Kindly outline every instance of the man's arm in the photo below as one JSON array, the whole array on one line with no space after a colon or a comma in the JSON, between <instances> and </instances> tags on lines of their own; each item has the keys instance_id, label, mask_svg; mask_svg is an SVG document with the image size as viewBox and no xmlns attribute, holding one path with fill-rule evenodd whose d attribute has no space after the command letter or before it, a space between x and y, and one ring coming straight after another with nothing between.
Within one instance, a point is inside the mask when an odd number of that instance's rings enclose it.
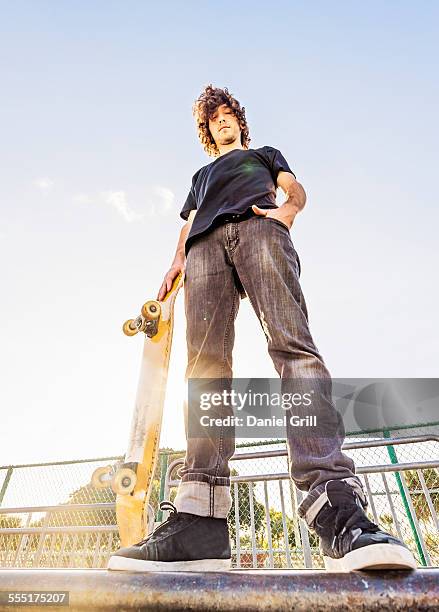
<instances>
[{"instance_id":1,"label":"man's arm","mask_svg":"<svg viewBox=\"0 0 439 612\"><path fill-rule=\"evenodd\" d=\"M294 216L304 208L306 201L306 194L302 186L294 177L290 172L280 171L277 178L277 187L280 187L284 192L287 198L281 207L291 212Z\"/></svg>"},{"instance_id":2,"label":"man's arm","mask_svg":"<svg viewBox=\"0 0 439 612\"><path fill-rule=\"evenodd\" d=\"M185 246L186 240L190 231L193 221L197 211L195 210L190 210L188 220L183 227L180 234L174 258L171 268L176 262L178 264L183 263L184 265L185 257Z\"/></svg>"},{"instance_id":3,"label":"man's arm","mask_svg":"<svg viewBox=\"0 0 439 612\"><path fill-rule=\"evenodd\" d=\"M283 190L287 198L283 204L278 209L262 209L255 205L252 206L255 213L263 216L272 217L280 220L291 229L296 214L304 208L306 201L306 194L302 186L294 177L290 172L283 171L279 171L277 179L277 186Z\"/></svg>"},{"instance_id":4,"label":"man's arm","mask_svg":"<svg viewBox=\"0 0 439 612\"><path fill-rule=\"evenodd\" d=\"M185 244L193 222L197 210L191 210L189 214L188 220L182 228L179 237L173 261L169 270L166 275L157 295L157 300L162 300L170 289L174 280L180 272L184 272L185 266Z\"/></svg>"}]
</instances>

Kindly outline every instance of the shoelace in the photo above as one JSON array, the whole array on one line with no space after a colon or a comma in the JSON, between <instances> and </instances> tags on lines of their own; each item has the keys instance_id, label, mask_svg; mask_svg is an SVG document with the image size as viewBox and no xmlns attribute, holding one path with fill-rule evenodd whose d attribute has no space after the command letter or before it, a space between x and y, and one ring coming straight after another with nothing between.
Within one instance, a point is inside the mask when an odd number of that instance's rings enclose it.
<instances>
[{"instance_id":1,"label":"shoelace","mask_svg":"<svg viewBox=\"0 0 439 612\"><path fill-rule=\"evenodd\" d=\"M178 512L176 506L171 502L166 500L161 502L160 501L159 508L162 510L171 510L171 513L166 522L173 519L174 517L175 519L177 514L178 516Z\"/></svg>"},{"instance_id":2,"label":"shoelace","mask_svg":"<svg viewBox=\"0 0 439 612\"><path fill-rule=\"evenodd\" d=\"M166 520L162 523L152 532L144 539L134 545L139 546L146 543L150 539L152 535L162 531L169 526L170 523L178 519L180 516L175 505L171 502L166 500L159 503L160 510L164 510L166 511L171 510L171 513Z\"/></svg>"}]
</instances>

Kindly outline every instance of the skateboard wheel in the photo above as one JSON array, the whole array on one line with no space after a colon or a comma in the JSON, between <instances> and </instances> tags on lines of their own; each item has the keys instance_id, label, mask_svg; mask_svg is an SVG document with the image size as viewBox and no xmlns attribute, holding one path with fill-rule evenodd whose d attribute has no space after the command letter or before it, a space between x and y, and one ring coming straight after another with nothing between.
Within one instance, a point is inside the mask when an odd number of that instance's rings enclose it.
<instances>
[{"instance_id":1,"label":"skateboard wheel","mask_svg":"<svg viewBox=\"0 0 439 612\"><path fill-rule=\"evenodd\" d=\"M112 481L111 485L112 489L116 494L123 495L127 495L131 493L136 485L137 479L136 473L132 469L128 468L121 468L116 474Z\"/></svg>"},{"instance_id":2,"label":"skateboard wheel","mask_svg":"<svg viewBox=\"0 0 439 612\"><path fill-rule=\"evenodd\" d=\"M97 489L103 489L108 487L110 483L112 470L112 466L107 466L98 468L93 472L91 482L92 486Z\"/></svg>"},{"instance_id":3,"label":"skateboard wheel","mask_svg":"<svg viewBox=\"0 0 439 612\"><path fill-rule=\"evenodd\" d=\"M144 318L150 320L155 320L159 318L161 313L161 307L159 302L155 301L148 301L142 306L141 313Z\"/></svg>"},{"instance_id":4,"label":"skateboard wheel","mask_svg":"<svg viewBox=\"0 0 439 612\"><path fill-rule=\"evenodd\" d=\"M123 333L128 336L133 336L137 334L138 333L138 329L133 319L131 319L126 321L123 325Z\"/></svg>"}]
</instances>

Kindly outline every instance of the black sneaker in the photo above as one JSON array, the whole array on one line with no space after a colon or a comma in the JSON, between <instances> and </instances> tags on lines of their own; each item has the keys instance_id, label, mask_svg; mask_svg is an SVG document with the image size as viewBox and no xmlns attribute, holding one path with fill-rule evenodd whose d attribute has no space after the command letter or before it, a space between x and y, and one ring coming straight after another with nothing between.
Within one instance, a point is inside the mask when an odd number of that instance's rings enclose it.
<instances>
[{"instance_id":1,"label":"black sneaker","mask_svg":"<svg viewBox=\"0 0 439 612\"><path fill-rule=\"evenodd\" d=\"M205 517L183 512L178 512L174 504L168 501L160 502L160 510L172 510L167 520L161 524L143 540L129 547L119 549L109 558L108 570L145 571L218 571L231 569L231 551L227 520L213 517Z\"/></svg>"},{"instance_id":2,"label":"black sneaker","mask_svg":"<svg viewBox=\"0 0 439 612\"><path fill-rule=\"evenodd\" d=\"M366 569L415 569L417 565L413 555L406 545L392 535L381 530L379 526L369 520L364 511L364 507L358 495L351 486L341 480L333 480L326 483L326 493L328 500L316 516L313 528L320 538L320 546L324 556L325 567L328 571L343 572Z\"/></svg>"}]
</instances>

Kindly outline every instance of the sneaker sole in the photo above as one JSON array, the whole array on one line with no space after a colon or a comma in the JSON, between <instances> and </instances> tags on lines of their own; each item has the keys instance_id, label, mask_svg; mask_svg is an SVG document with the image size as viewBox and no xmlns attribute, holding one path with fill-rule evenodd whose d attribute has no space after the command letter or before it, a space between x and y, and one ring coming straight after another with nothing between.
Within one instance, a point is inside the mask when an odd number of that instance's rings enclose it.
<instances>
[{"instance_id":1,"label":"sneaker sole","mask_svg":"<svg viewBox=\"0 0 439 612\"><path fill-rule=\"evenodd\" d=\"M185 561L166 562L142 560L119 556L112 556L109 560L107 569L112 570L141 572L150 571L204 571L225 571L231 569L231 559L209 559Z\"/></svg>"},{"instance_id":2,"label":"sneaker sole","mask_svg":"<svg viewBox=\"0 0 439 612\"><path fill-rule=\"evenodd\" d=\"M359 570L371 569L376 570L386 569L409 570L416 569L417 565L416 561L411 551L404 547L392 544L372 544L352 551L340 559L335 559L325 556L323 557L326 570L334 572L349 572Z\"/></svg>"}]
</instances>

